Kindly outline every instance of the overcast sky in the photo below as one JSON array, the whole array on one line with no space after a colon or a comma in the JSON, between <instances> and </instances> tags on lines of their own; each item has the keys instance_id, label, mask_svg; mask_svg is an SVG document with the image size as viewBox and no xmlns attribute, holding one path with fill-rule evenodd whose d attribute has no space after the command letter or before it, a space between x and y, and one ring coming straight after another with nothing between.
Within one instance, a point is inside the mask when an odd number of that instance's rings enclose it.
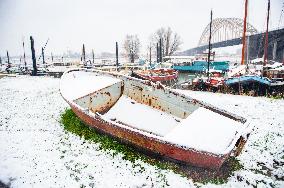
<instances>
[{"instance_id":1,"label":"overcast sky","mask_svg":"<svg viewBox=\"0 0 284 188\"><path fill-rule=\"evenodd\" d=\"M163 26L169 26L182 37L183 43L180 50L185 50L196 46L203 30L209 22L210 9L213 9L213 18L221 17L225 18L232 17L243 18L244 14L244 0L0 0L0 56L4 56L7 49L12 56L22 54L22 38L26 43L26 51L30 52L30 47L29 36L32 35L35 41L36 53L38 53L48 38L51 38L46 48L47 53L60 54L69 50L80 52L84 42L87 51L94 49L95 53L108 52L115 52L115 40L121 46L125 38L126 34L137 34L141 41L143 52L148 44L150 35ZM264 30L267 5L267 0L249 0L249 22L258 30ZM271 0L271 17L270 28L277 28L279 25L279 21L283 3L283 0ZM280 27L284 25L284 14L281 21Z\"/></svg>"}]
</instances>

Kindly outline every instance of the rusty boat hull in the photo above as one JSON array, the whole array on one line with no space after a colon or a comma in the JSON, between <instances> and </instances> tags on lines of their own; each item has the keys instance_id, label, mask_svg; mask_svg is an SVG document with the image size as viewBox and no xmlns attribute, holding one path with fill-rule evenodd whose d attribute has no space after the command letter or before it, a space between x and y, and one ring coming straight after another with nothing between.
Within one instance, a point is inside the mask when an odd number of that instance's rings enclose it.
<instances>
[{"instance_id":1,"label":"rusty boat hull","mask_svg":"<svg viewBox=\"0 0 284 188\"><path fill-rule=\"evenodd\" d=\"M83 70L77 69L65 72L61 79L60 91L62 96L70 106L76 115L88 125L123 141L131 144L148 151L156 153L160 155L198 167L214 169L219 169L229 156L233 155L236 156L240 154L249 136L251 128L247 120L243 118L197 100L191 98L158 84L153 83L149 81L145 81L134 78L116 74L91 70ZM114 106L118 104L124 94L125 95L135 101L137 101L137 105L147 105L154 109L151 113L158 111L164 113L172 115L177 123L184 121L199 108L209 110L210 112L229 119L235 121L243 127L240 132L236 131L235 136L226 143L230 145L220 152L207 146L202 148L199 144L192 145L185 142L175 142L175 138L181 138L181 134L174 133L178 129L182 128L183 124L175 127L164 133L163 131L157 132L151 130L146 130L145 127L134 126L135 123L119 120L108 116ZM64 86L66 82L66 75L75 74L71 77L78 77L78 72L88 74L101 75L117 79L108 86L95 90L90 88L84 92L68 95L74 90L78 89L76 83L71 81L70 86ZM181 106L191 110L183 111L179 109L168 110L171 106L172 101L168 102L164 101L171 97L178 102L177 106ZM162 100L155 98L158 95L162 95L163 92L167 98ZM87 79L88 83L80 83L83 84L93 84L92 81ZM187 139L188 134L183 138ZM101 96L106 96L106 100ZM159 124L159 122L154 122L154 124ZM142 92L148 89L148 92ZM189 104L183 106L180 104ZM137 96L140 91L141 95ZM131 112L131 109L126 110ZM134 104L132 100L131 105Z\"/></svg>"}]
</instances>

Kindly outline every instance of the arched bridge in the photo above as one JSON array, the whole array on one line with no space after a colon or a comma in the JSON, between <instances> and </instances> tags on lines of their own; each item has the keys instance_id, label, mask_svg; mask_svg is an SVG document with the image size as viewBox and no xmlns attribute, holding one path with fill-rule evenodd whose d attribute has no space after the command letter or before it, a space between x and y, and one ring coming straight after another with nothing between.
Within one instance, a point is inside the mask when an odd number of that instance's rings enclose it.
<instances>
[{"instance_id":1,"label":"arched bridge","mask_svg":"<svg viewBox=\"0 0 284 188\"><path fill-rule=\"evenodd\" d=\"M243 20L239 18L217 18L213 20L212 21L212 35L211 42L214 43L220 42L242 37L243 33ZM209 37L210 23L209 23L204 30L200 38L198 45L199 46L207 45L208 43ZM252 35L258 33L257 31L251 24L247 23L247 33L248 35Z\"/></svg>"},{"instance_id":2,"label":"arched bridge","mask_svg":"<svg viewBox=\"0 0 284 188\"><path fill-rule=\"evenodd\" d=\"M233 18L218 18L212 21L212 48L217 48L242 44L243 23L243 19ZM269 45L268 48L268 59L273 59L282 62L284 59L284 28L280 28L272 31L269 31L268 36ZM249 40L249 49L248 47L249 54L249 58L252 59L262 57L264 52L264 41L265 33L258 33L256 29L252 25L248 24L247 26L248 30L247 32ZM197 47L190 49L180 53L179 55L192 55L199 54L203 52L208 49L209 31L209 23L201 35L201 36Z\"/></svg>"}]
</instances>

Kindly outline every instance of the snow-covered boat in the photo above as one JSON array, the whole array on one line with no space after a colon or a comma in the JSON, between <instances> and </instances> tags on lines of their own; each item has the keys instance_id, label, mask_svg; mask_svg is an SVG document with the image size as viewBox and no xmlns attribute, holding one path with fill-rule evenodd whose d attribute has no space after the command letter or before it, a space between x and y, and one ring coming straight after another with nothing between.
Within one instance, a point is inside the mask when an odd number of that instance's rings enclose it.
<instances>
[{"instance_id":1,"label":"snow-covered boat","mask_svg":"<svg viewBox=\"0 0 284 188\"><path fill-rule=\"evenodd\" d=\"M241 151L250 133L250 129L248 121L243 118L179 93L158 83L154 83L148 80L142 80L135 78L107 72L82 69L75 69L65 72L61 78L60 85L60 91L62 96L69 104L78 117L82 119L86 124L123 141L132 144L137 147L171 158L175 160L196 166L214 169L219 169L230 155L238 155Z\"/></svg>"},{"instance_id":2,"label":"snow-covered boat","mask_svg":"<svg viewBox=\"0 0 284 188\"><path fill-rule=\"evenodd\" d=\"M243 75L243 76L228 78L225 82L226 85L231 86L229 85L239 84L241 83L242 84L257 83L269 86L271 85L271 80L265 77L263 77L256 75Z\"/></svg>"},{"instance_id":3,"label":"snow-covered boat","mask_svg":"<svg viewBox=\"0 0 284 188\"><path fill-rule=\"evenodd\" d=\"M178 78L178 72L172 69L167 69L162 68L158 69L140 70L133 72L133 76L146 80L150 80L154 82L158 81L163 82L174 80Z\"/></svg>"},{"instance_id":4,"label":"snow-covered boat","mask_svg":"<svg viewBox=\"0 0 284 188\"><path fill-rule=\"evenodd\" d=\"M209 71L210 75L208 79L208 76L206 80L205 79L205 84L206 84L211 87L218 87L224 85L225 78L224 78L222 73L223 73L222 71L213 69L210 69Z\"/></svg>"}]
</instances>

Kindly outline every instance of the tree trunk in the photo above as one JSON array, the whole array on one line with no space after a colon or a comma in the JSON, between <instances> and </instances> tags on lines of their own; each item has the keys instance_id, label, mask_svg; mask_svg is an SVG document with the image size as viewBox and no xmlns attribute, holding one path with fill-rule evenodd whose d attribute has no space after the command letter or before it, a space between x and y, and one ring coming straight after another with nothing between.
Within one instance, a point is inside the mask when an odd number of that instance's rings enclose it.
<instances>
[{"instance_id":1,"label":"tree trunk","mask_svg":"<svg viewBox=\"0 0 284 188\"><path fill-rule=\"evenodd\" d=\"M149 56L150 68L151 66L151 55L152 57L151 50L151 44L150 47L150 52Z\"/></svg>"},{"instance_id":2,"label":"tree trunk","mask_svg":"<svg viewBox=\"0 0 284 188\"><path fill-rule=\"evenodd\" d=\"M157 42L156 47L156 49L157 53L156 51L157 55L156 53L157 57L157 64L159 61L159 44Z\"/></svg>"},{"instance_id":3,"label":"tree trunk","mask_svg":"<svg viewBox=\"0 0 284 188\"><path fill-rule=\"evenodd\" d=\"M134 63L134 55L135 54L131 53L131 63Z\"/></svg>"}]
</instances>

